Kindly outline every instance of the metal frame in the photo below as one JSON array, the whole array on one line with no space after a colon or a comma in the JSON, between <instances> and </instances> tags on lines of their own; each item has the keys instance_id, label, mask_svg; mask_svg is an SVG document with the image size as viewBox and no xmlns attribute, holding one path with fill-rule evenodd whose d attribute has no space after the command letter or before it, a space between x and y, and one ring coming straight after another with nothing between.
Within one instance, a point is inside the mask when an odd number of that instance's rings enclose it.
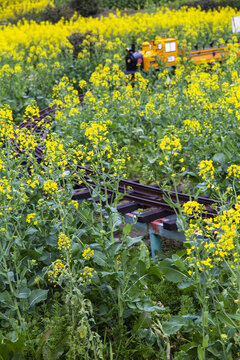
<instances>
[{"instance_id":1,"label":"metal frame","mask_svg":"<svg viewBox=\"0 0 240 360\"><path fill-rule=\"evenodd\" d=\"M174 240L178 241L183 242L187 239L186 238L183 232L180 232L176 230L169 230L164 228L164 226L163 222L166 222L167 219L171 220L172 216L172 215L162 218L156 220L149 223L144 223L137 221L138 216L137 214L133 212L134 213L129 213L125 214L125 219L126 223L133 224L133 226L137 228L145 231L149 233L150 242L151 248L151 252L153 260L155 261L155 252L158 251L162 251L161 237L165 237Z\"/></svg>"}]
</instances>

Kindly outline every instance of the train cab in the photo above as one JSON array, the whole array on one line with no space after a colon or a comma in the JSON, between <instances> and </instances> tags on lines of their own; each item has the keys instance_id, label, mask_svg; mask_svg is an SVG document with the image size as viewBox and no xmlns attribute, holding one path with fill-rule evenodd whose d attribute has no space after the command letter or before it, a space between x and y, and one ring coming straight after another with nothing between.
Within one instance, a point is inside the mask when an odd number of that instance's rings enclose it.
<instances>
[{"instance_id":1,"label":"train cab","mask_svg":"<svg viewBox=\"0 0 240 360\"><path fill-rule=\"evenodd\" d=\"M148 71L150 67L159 68L159 62L163 64L167 67L176 66L176 59L178 55L177 43L176 39L167 38L157 40L145 42L142 44L143 64L143 69Z\"/></svg>"}]
</instances>

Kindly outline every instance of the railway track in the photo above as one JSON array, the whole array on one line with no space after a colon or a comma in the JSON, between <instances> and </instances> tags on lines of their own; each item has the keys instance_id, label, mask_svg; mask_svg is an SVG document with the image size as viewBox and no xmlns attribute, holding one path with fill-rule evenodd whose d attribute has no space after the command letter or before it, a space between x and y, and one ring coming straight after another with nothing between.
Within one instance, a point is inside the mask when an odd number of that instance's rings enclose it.
<instances>
[{"instance_id":1,"label":"railway track","mask_svg":"<svg viewBox=\"0 0 240 360\"><path fill-rule=\"evenodd\" d=\"M138 221L144 223L149 223L159 218L170 217L171 220L166 219L166 224L162 223L164 227L169 230L176 230L177 228L176 222L177 217L173 208L173 204L178 204L182 205L187 202L192 200L196 200L205 207L204 216L207 217L214 217L217 213L215 209L220 206L220 202L200 195L197 199L193 196L178 192L177 194L173 191L167 192L161 189L156 185L148 185L140 184L138 180L120 180L118 190L122 194L123 199L117 208L120 213L125 214L135 212L138 218ZM82 200L93 201L101 201L100 199L92 198L92 189L97 185L102 191L106 191L103 183L94 184L92 169L78 165L76 170L84 170L85 174L84 180L84 184L78 185L77 180L73 194L72 199L80 201ZM36 133L42 137L46 137L46 131L42 130L42 126L46 120L50 116L54 122L54 116L57 109L55 108L47 107L39 112L39 116L36 116L32 119L26 119L17 127L22 128L26 128L31 131ZM35 147L35 155L38 161L41 162L43 157L43 153L41 147ZM112 189L108 188L107 191L109 201L114 198L114 193ZM79 95L80 101L83 101L83 95Z\"/></svg>"},{"instance_id":2,"label":"railway track","mask_svg":"<svg viewBox=\"0 0 240 360\"><path fill-rule=\"evenodd\" d=\"M178 219L171 203L178 204L177 197L174 192L167 193L159 188L158 186L151 186L140 184L138 180L120 180L118 190L123 196L123 202L118 205L117 209L120 213L125 214L134 212L137 216L139 222L145 223L149 223L160 218L164 218L173 215L170 222L166 218L166 225L163 220L163 223L164 228L171 230L177 230L176 220ZM92 200L90 187L94 188L94 184L91 178L85 178L85 184L89 184L91 186L82 185L75 189L73 195L73 199L80 201L85 199L88 200ZM210 206L221 206L218 201L203 197L198 197L197 201L205 206L205 210L203 216L208 217L213 217L217 215L217 212ZM182 205L191 200L196 200L194 197L186 194L178 193L179 203ZM110 201L114 195L113 190L107 189L108 196ZM100 185L100 189L105 190L104 186ZM90 169L83 168L87 173ZM167 200L169 198L170 202Z\"/></svg>"}]
</instances>

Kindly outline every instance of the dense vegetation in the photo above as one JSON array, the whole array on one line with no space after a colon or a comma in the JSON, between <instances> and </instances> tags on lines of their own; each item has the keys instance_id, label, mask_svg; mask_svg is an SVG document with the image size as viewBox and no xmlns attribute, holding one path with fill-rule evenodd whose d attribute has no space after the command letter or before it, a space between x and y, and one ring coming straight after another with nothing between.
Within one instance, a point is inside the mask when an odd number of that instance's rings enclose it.
<instances>
[{"instance_id":1,"label":"dense vegetation","mask_svg":"<svg viewBox=\"0 0 240 360\"><path fill-rule=\"evenodd\" d=\"M74 13L85 17L90 16L101 16L104 14L109 13L109 11L119 9L128 12L136 10L145 9L144 11L155 10L163 6L166 6L174 9L187 6L188 7L199 7L203 10L207 11L220 8L218 7L231 7L236 9L240 9L240 0L192 0L188 1L184 0L90 0L92 1L84 0L27 0L23 1L19 0L13 2L10 0L2 0L0 7L0 23L6 24L8 22L16 24L19 20L26 19L29 21L33 20L37 22L48 21L52 23L56 23L62 19L70 20Z\"/></svg>"},{"instance_id":2,"label":"dense vegetation","mask_svg":"<svg viewBox=\"0 0 240 360\"><path fill-rule=\"evenodd\" d=\"M153 13L138 13L130 17L119 13L100 19L76 17L53 24L22 21L16 24L2 26L0 36L0 146L0 359L115 359L201 359L238 359L240 355L240 293L239 244L240 200L238 194L240 183L239 137L240 133L240 83L238 49L238 39L231 34L231 17L237 15L237 11L229 8L207 13L195 8L169 11L165 8ZM221 203L217 217L205 220L204 215L205 209L196 201L191 201L179 208L178 231L184 231L186 238L184 249L176 254L157 254L159 261L153 263L146 245L141 238L130 238L131 227L116 210L117 204L121 199L118 189L119 180L136 176L146 183L157 183L165 189L176 189L195 195L203 194L219 199ZM124 76L124 50L134 39L139 47L144 40L160 37L162 33L177 38L179 47L186 50L213 42L228 45L229 57L220 64L196 66L186 57L181 58L175 72L162 66L159 72L137 73L134 83ZM40 109L49 104L58 107L54 124L50 117L44 125L45 137L17 125L26 118L33 119ZM85 171L78 168L77 164L92 168L92 180L98 185L91 196L101 201L91 203L72 200L73 189L77 182L85 183ZM35 156L37 145L43 149L43 162L38 162ZM102 189L109 186L116 196L110 200ZM84 102L80 104L78 93L85 93ZM1 14L2 20L10 15Z\"/></svg>"}]
</instances>

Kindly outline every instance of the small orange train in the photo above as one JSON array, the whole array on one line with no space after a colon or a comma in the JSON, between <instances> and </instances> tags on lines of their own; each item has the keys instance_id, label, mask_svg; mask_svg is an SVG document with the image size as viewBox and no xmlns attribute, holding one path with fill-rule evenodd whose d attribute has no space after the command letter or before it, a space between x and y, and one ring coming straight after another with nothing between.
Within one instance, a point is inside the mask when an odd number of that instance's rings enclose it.
<instances>
[{"instance_id":1,"label":"small orange train","mask_svg":"<svg viewBox=\"0 0 240 360\"><path fill-rule=\"evenodd\" d=\"M198 50L194 50L183 54L183 52L178 50L177 40L173 38L162 38L162 39L144 42L142 45L142 51L136 51L134 44L131 49L127 49L127 54L125 59L126 63L126 74L133 74L137 71L139 67L144 70L148 71L152 67L159 69L159 62L167 67L172 67L177 65L177 58L184 55L190 57L195 64L209 63L214 62L218 60L220 61L228 56L229 50L228 46L214 47L207 48ZM238 56L240 56L240 43L239 46Z\"/></svg>"}]
</instances>

